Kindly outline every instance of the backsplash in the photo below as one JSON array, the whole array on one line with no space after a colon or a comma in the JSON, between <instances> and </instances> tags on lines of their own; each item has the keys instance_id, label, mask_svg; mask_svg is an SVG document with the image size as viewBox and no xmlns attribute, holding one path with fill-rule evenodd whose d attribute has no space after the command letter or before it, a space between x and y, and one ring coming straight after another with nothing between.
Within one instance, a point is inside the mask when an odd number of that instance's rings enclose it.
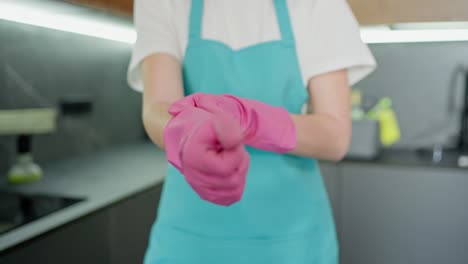
<instances>
[{"instance_id":1,"label":"backsplash","mask_svg":"<svg viewBox=\"0 0 468 264\"><path fill-rule=\"evenodd\" d=\"M359 83L354 87L363 90L365 94L377 97L387 96L391 98L401 126L402 138L394 147L399 148L415 147L431 145L438 141L450 145L457 137L458 133L464 83L464 75L459 66L465 67L468 71L468 42L441 42L437 43L376 44L369 45L378 63L378 68L373 74Z\"/></svg>"},{"instance_id":2,"label":"backsplash","mask_svg":"<svg viewBox=\"0 0 468 264\"><path fill-rule=\"evenodd\" d=\"M106 40L10 22L0 21L0 109L5 108L56 106L63 98L90 98L93 110L88 114L73 116L59 115L58 129L54 134L34 136L34 152L37 160L42 161L60 159L75 155L81 155L110 145L132 143L143 139L144 131L140 120L141 95L129 89L126 79L126 72L131 50L131 45ZM393 147L402 148L430 145L439 140L448 144L454 140L458 129L463 83L463 74L456 74L459 66L468 67L468 42L447 42L442 43L375 44L369 45L380 66L372 75L354 86L368 95L375 97L388 96L393 99L394 107L401 126L402 140ZM10 136L0 136L0 175L3 175L14 157L14 138Z\"/></svg>"},{"instance_id":3,"label":"backsplash","mask_svg":"<svg viewBox=\"0 0 468 264\"><path fill-rule=\"evenodd\" d=\"M63 99L80 98L92 101L92 111L87 114L75 115L60 115L58 119L58 130L52 134L35 136L33 140L33 148L36 159L40 161L59 159L75 155L80 155L115 144L124 144L142 140L144 133L140 118L141 104L141 95L128 87L126 80L126 72L132 46L127 44L5 21L0 21L0 109L57 106ZM2 176L14 156L14 137L0 136L0 172Z\"/></svg>"}]
</instances>

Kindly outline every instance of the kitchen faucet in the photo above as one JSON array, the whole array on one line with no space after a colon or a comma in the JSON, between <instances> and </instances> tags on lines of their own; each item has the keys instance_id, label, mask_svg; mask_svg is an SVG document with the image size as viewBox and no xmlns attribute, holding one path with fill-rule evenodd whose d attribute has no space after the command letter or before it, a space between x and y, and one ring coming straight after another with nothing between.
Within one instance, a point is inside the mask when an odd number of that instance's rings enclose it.
<instances>
[{"instance_id":1,"label":"kitchen faucet","mask_svg":"<svg viewBox=\"0 0 468 264\"><path fill-rule=\"evenodd\" d=\"M462 152L462 154L467 155L468 155L468 68L465 72L465 78L464 97L463 95L464 100L462 112L461 116L460 131L458 143L458 150Z\"/></svg>"}]
</instances>

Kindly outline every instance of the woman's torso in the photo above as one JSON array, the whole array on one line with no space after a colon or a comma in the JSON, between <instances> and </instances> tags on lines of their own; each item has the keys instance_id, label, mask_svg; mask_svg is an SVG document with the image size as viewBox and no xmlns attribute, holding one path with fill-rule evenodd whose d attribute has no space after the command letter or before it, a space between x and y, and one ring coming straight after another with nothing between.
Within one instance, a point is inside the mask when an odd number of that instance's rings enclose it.
<instances>
[{"instance_id":1,"label":"woman's torso","mask_svg":"<svg viewBox=\"0 0 468 264\"><path fill-rule=\"evenodd\" d=\"M273 40L279 40L281 37L272 0L224 0L220 1L216 0L206 0L204 3L204 15L202 23L202 38L209 39L222 42L236 50L261 43ZM312 54L311 47L315 37L311 29L313 24L315 24L314 18L315 4L316 0L287 0L293 30L296 37L296 45L299 61L301 68L310 68ZM189 19L191 7L191 0L179 0L177 1L168 1L166 8L169 11L167 15L171 17L172 27L177 37L179 59L183 61L188 42L189 26ZM305 72L302 77L305 84L306 83L307 75Z\"/></svg>"},{"instance_id":2,"label":"woman's torso","mask_svg":"<svg viewBox=\"0 0 468 264\"><path fill-rule=\"evenodd\" d=\"M273 153L247 147L251 158L245 190L241 201L229 207L220 206L204 201L193 191L180 172L170 165L166 179L160 205L157 223L154 229L148 255L170 258L187 259L200 258L199 263L227 263L228 256L235 257L237 252L249 256L251 264L254 258L261 260L278 260L270 263L284 263L285 258L297 263L306 263L313 259L322 260L316 263L334 263L336 256L336 243L332 215L328 199L316 160L292 155ZM233 49L222 42L206 39L201 32L199 20L208 10L200 6L203 1L195 0L198 10L191 14L189 40L183 64L184 89L186 94L201 92L218 94L227 93L242 97L256 99L271 105L285 107L289 112L299 114L308 96L302 78L288 13L284 0L275 0L274 19L273 24L279 25L281 36L275 41L266 41L238 49ZM219 257L218 262L213 256Z\"/></svg>"}]
</instances>

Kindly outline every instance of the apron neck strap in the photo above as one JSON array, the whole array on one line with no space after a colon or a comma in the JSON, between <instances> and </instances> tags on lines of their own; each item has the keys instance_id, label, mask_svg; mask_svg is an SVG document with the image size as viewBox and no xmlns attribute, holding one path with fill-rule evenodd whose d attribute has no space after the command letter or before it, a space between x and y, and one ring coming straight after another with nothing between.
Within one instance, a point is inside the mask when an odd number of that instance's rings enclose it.
<instances>
[{"instance_id":1,"label":"apron neck strap","mask_svg":"<svg viewBox=\"0 0 468 264\"><path fill-rule=\"evenodd\" d=\"M294 36L291 24L287 5L286 0L274 0L274 4L276 12L277 20L281 35L282 41L294 41ZM192 40L196 40L201 39L201 34L203 11L203 0L192 0L191 5L190 19L189 23L190 27L189 32L189 38Z\"/></svg>"},{"instance_id":2,"label":"apron neck strap","mask_svg":"<svg viewBox=\"0 0 468 264\"><path fill-rule=\"evenodd\" d=\"M203 0L192 0L191 3L191 8L189 24L190 27L189 32L189 38L192 40L202 39L201 38L202 18L203 16Z\"/></svg>"},{"instance_id":3,"label":"apron neck strap","mask_svg":"<svg viewBox=\"0 0 468 264\"><path fill-rule=\"evenodd\" d=\"M283 41L294 41L294 36L290 20L289 13L286 0L274 0L274 5L275 7L278 24L280 30L281 36Z\"/></svg>"}]
</instances>

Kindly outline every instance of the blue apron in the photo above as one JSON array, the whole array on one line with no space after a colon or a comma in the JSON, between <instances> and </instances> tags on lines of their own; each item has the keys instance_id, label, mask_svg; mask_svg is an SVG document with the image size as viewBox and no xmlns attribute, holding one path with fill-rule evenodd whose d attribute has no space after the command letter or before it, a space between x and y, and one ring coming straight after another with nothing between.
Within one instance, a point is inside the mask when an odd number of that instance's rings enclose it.
<instances>
[{"instance_id":1,"label":"blue apron","mask_svg":"<svg viewBox=\"0 0 468 264\"><path fill-rule=\"evenodd\" d=\"M241 201L229 207L220 206L201 200L175 168L169 165L158 211L158 218L151 231L149 244L145 258L145 264L258 264L262 263L275 264L338 264L338 251L334 223L328 198L316 160L285 154L277 154L247 147L251 159L245 191ZM237 50L233 50L222 42L201 39L201 28L203 12L203 0L193 0L190 17L189 39L183 66L183 73L185 93L203 92L216 94L227 93L242 97L256 99L271 105L285 107L290 113L299 113L308 96L301 74L296 53L295 44L287 7L286 0L274 0L275 8L282 39L258 44Z\"/></svg>"}]
</instances>

